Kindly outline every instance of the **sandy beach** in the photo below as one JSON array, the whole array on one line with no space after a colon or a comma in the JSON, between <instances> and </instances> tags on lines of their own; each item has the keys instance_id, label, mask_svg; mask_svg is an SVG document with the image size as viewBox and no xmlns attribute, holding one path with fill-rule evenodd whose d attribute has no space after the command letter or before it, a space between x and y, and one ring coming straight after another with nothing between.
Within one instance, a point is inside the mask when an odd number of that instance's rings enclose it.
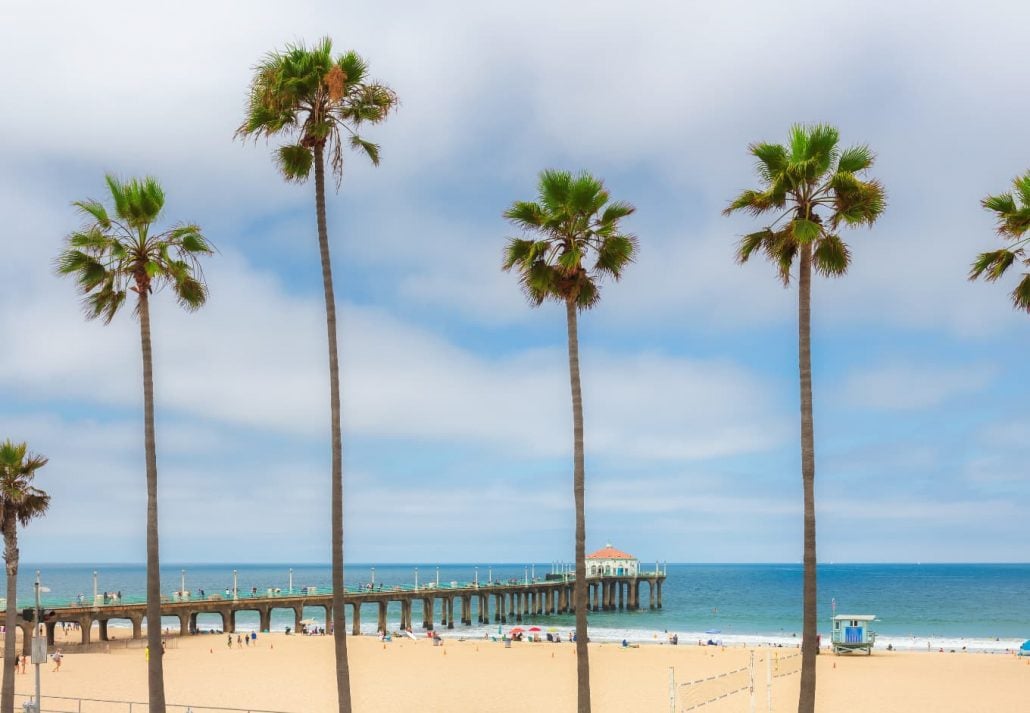
<instances>
[{"instance_id":1,"label":"sandy beach","mask_svg":"<svg viewBox=\"0 0 1030 713\"><path fill-rule=\"evenodd\" d=\"M382 642L370 636L348 638L356 712L365 713L419 710L517 712L532 710L571 711L575 709L575 652L571 644L515 642L509 649L493 641L459 641L456 635L437 648L427 639ZM876 710L882 713L928 710L959 713L1020 710L1030 687L1030 661L1006 654L910 653L878 651L871 657L819 656L818 707L820 711ZM265 634L250 646L228 648L225 635L203 635L174 640L164 659L168 703L284 711L293 713L334 709L332 638ZM766 711L765 656L783 661L797 650L654 645L625 649L616 644L591 644L591 665L594 708L598 712L669 711L670 666L678 683L746 666L752 653L757 657L758 690L756 711ZM41 673L44 695L146 701L146 667L144 650L136 648L86 654L68 653L58 673L49 662ZM796 708L797 674L774 678L772 710L786 712ZM723 713L748 710L749 694L740 693L700 710ZM678 686L679 711L706 693ZM34 685L31 665L26 675L17 675L17 692L30 694ZM83 709L96 712L127 709L94 705ZM726 686L743 681L741 673Z\"/></svg>"}]
</instances>

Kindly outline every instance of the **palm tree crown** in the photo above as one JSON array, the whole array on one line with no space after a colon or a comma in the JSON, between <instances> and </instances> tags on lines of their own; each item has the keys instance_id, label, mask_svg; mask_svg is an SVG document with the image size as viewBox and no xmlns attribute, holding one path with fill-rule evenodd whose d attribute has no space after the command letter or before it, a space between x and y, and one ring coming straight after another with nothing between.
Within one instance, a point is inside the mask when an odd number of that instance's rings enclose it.
<instances>
[{"instance_id":1,"label":"palm tree crown","mask_svg":"<svg viewBox=\"0 0 1030 713\"><path fill-rule=\"evenodd\" d=\"M35 472L47 464L48 460L45 456L28 453L27 443L16 444L7 439L0 446L0 502L3 506L3 517L13 516L23 526L28 524L30 520L44 513L49 507L50 495L32 485Z\"/></svg>"},{"instance_id":2,"label":"palm tree crown","mask_svg":"<svg viewBox=\"0 0 1030 713\"><path fill-rule=\"evenodd\" d=\"M285 52L271 52L256 67L248 101L245 120L236 131L236 136L244 138L286 135L293 142L281 146L277 153L277 162L284 178L302 183L310 174L315 150L328 149L332 168L338 184L342 176L344 142L365 153L376 166L379 162L379 146L361 138L357 129L364 123L374 124L383 121L397 104L396 94L384 84L366 81L367 65L353 50L333 58L331 38L325 37L311 49L301 44L287 46Z\"/></svg>"},{"instance_id":3,"label":"palm tree crown","mask_svg":"<svg viewBox=\"0 0 1030 713\"><path fill-rule=\"evenodd\" d=\"M87 318L101 318L108 324L125 301L128 289L140 294L166 285L172 289L180 305L191 312L206 302L207 290L198 260L199 256L213 253L213 248L195 224L181 224L161 232L151 232L164 204L164 193L155 178L133 179L124 182L108 174L106 180L114 206L113 217L101 202L94 200L79 201L74 204L89 221L84 227L68 235L66 248L57 259L58 273L76 276L79 289L84 295Z\"/></svg>"},{"instance_id":4,"label":"palm tree crown","mask_svg":"<svg viewBox=\"0 0 1030 713\"><path fill-rule=\"evenodd\" d=\"M503 215L516 226L539 235L536 239L510 238L506 247L503 266L504 270L518 269L523 290L531 304L537 306L550 299L562 302L572 300L579 309L589 309L600 300L599 279L607 276L618 280L627 264L633 261L637 248L637 237L620 231L619 221L634 212L635 208L627 202L612 201L602 182L585 172L574 175L566 171L549 170L540 173L537 202L516 201Z\"/></svg>"},{"instance_id":5,"label":"palm tree crown","mask_svg":"<svg viewBox=\"0 0 1030 713\"><path fill-rule=\"evenodd\" d=\"M989 283L999 279L1017 259L1025 266L1030 266L1030 261L1024 249L1030 238L1030 170L1023 175L1013 180L1013 192L987 196L981 202L984 208L996 214L998 234L1007 240L1014 241L1010 247L981 253L971 267L968 279L973 280L983 276ZM1024 273L1023 277L1011 294L1014 306L1018 309L1030 312L1030 273Z\"/></svg>"},{"instance_id":6,"label":"palm tree crown","mask_svg":"<svg viewBox=\"0 0 1030 713\"><path fill-rule=\"evenodd\" d=\"M866 145L854 146L842 151L838 149L839 133L834 127L826 125L795 125L791 130L789 144L755 143L748 148L757 161L756 168L762 183L760 190L744 190L723 212L728 215L741 209L757 216L776 211L780 214L770 226L743 237L738 247L737 258L744 263L759 249L777 266L779 275L785 284L789 283L791 267L802 245L811 244L813 265L824 276L837 276L846 273L850 260L849 249L837 233L841 226L872 225L884 210L886 201L882 185L877 180L864 180L860 177L874 163L874 156Z\"/></svg>"}]
</instances>

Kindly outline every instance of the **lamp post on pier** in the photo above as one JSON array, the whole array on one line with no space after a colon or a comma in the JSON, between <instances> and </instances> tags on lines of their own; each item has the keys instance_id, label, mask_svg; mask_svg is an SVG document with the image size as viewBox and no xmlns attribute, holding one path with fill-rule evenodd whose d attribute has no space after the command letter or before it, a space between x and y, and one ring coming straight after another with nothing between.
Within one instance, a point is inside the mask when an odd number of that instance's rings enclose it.
<instances>
[{"instance_id":1,"label":"lamp post on pier","mask_svg":"<svg viewBox=\"0 0 1030 713\"><path fill-rule=\"evenodd\" d=\"M439 566L436 566L436 586L438 589L440 585Z\"/></svg>"},{"instance_id":2,"label":"lamp post on pier","mask_svg":"<svg viewBox=\"0 0 1030 713\"><path fill-rule=\"evenodd\" d=\"M235 568L233 571L233 599L235 602L238 598L237 575L237 571Z\"/></svg>"},{"instance_id":3,"label":"lamp post on pier","mask_svg":"<svg viewBox=\"0 0 1030 713\"><path fill-rule=\"evenodd\" d=\"M93 570L93 605L95 606L98 594L98 574L97 570Z\"/></svg>"},{"instance_id":4,"label":"lamp post on pier","mask_svg":"<svg viewBox=\"0 0 1030 713\"><path fill-rule=\"evenodd\" d=\"M475 566L474 581L474 585L477 590L479 586L478 577L478 566Z\"/></svg>"},{"instance_id":5,"label":"lamp post on pier","mask_svg":"<svg viewBox=\"0 0 1030 713\"><path fill-rule=\"evenodd\" d=\"M293 591L293 570L291 567L289 570L288 586L288 590L291 595Z\"/></svg>"},{"instance_id":6,"label":"lamp post on pier","mask_svg":"<svg viewBox=\"0 0 1030 713\"><path fill-rule=\"evenodd\" d=\"M488 586L492 584L493 581L492 576L492 567L491 567L489 568L488 569Z\"/></svg>"},{"instance_id":7,"label":"lamp post on pier","mask_svg":"<svg viewBox=\"0 0 1030 713\"><path fill-rule=\"evenodd\" d=\"M414 571L415 576L414 587L415 591L418 591L419 587L418 568L416 565L415 569L415 573Z\"/></svg>"},{"instance_id":8,"label":"lamp post on pier","mask_svg":"<svg viewBox=\"0 0 1030 713\"><path fill-rule=\"evenodd\" d=\"M528 566L524 566L524 585L528 585L529 581Z\"/></svg>"},{"instance_id":9,"label":"lamp post on pier","mask_svg":"<svg viewBox=\"0 0 1030 713\"><path fill-rule=\"evenodd\" d=\"M375 581L375 568L373 565L371 568L371 583L374 589Z\"/></svg>"},{"instance_id":10,"label":"lamp post on pier","mask_svg":"<svg viewBox=\"0 0 1030 713\"><path fill-rule=\"evenodd\" d=\"M186 573L185 569L181 570L180 594L180 598L184 598L186 590L185 585L185 573Z\"/></svg>"},{"instance_id":11,"label":"lamp post on pier","mask_svg":"<svg viewBox=\"0 0 1030 713\"><path fill-rule=\"evenodd\" d=\"M535 563L531 565L531 577L534 581L536 580L535 573Z\"/></svg>"}]
</instances>

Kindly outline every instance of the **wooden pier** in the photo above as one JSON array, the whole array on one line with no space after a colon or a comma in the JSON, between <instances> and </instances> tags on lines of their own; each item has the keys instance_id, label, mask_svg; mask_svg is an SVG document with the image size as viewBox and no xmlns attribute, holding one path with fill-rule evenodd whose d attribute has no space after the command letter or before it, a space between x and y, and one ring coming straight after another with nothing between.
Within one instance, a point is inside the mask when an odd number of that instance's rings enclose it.
<instances>
[{"instance_id":1,"label":"wooden pier","mask_svg":"<svg viewBox=\"0 0 1030 713\"><path fill-rule=\"evenodd\" d=\"M376 606L377 630L386 632L388 606L395 602L400 604L400 628L413 629L415 603L420 603L421 627L430 631L438 625L447 629L460 625L500 623L520 623L532 617L574 613L573 595L574 577L553 575L543 580L514 582L429 584L421 586L385 585L347 588L344 604L352 607L352 634L359 636L363 607ZM273 609L286 609L294 612L294 631L299 629L305 607L324 607L327 630L332 624L332 592L311 587L289 592L266 590L266 594L209 595L203 599L162 597L161 616L178 618L180 635L197 634L199 614L213 614L221 616L223 633L235 633L235 613L242 611L258 612L261 631L269 631ZM140 639L146 612L146 602L123 603L117 600L105 604L85 605L77 603L44 607L43 623L48 644L53 645L55 628L63 622L80 626L83 645L91 642L93 624L98 623L100 641L108 641L108 623L112 620L128 620L132 625L132 638ZM635 576L588 577L588 604L591 611L637 610L641 607L641 590L644 583L648 585L647 607L660 610L665 572L642 572ZM35 623L19 615L19 625L23 630L24 652L29 653ZM437 608L441 615L438 623L434 620Z\"/></svg>"}]
</instances>

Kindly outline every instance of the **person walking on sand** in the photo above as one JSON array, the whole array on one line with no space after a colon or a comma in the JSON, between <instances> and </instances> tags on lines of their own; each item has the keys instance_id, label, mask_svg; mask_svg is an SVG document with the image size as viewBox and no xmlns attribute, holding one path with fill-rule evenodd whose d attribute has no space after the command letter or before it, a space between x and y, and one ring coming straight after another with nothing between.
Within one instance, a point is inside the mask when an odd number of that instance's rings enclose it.
<instances>
[{"instance_id":1,"label":"person walking on sand","mask_svg":"<svg viewBox=\"0 0 1030 713\"><path fill-rule=\"evenodd\" d=\"M60 649L57 649L53 655L52 654L52 659L55 665L52 672L59 672L61 665L63 656Z\"/></svg>"},{"instance_id":2,"label":"person walking on sand","mask_svg":"<svg viewBox=\"0 0 1030 713\"><path fill-rule=\"evenodd\" d=\"M228 648L232 648L233 643L232 636L233 635L229 634L227 640Z\"/></svg>"}]
</instances>

